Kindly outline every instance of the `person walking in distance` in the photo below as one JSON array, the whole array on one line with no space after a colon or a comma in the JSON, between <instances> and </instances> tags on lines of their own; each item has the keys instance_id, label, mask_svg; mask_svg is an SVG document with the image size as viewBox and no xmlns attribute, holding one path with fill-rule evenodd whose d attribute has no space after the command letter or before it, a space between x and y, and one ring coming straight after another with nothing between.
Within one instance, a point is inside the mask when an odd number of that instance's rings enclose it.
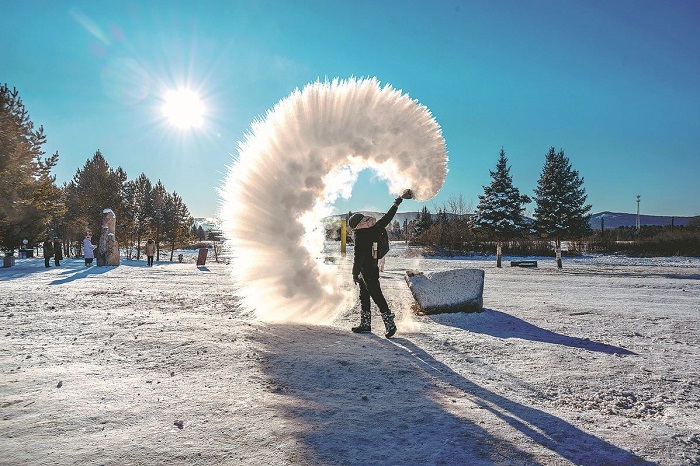
<instances>
[{"instance_id":1,"label":"person walking in distance","mask_svg":"<svg viewBox=\"0 0 700 466\"><path fill-rule=\"evenodd\" d=\"M359 333L371 332L371 308L370 298L375 302L381 314L386 330L385 337L390 338L394 335L397 329L394 320L395 315L390 311L388 304L382 292L379 281L379 270L376 246L378 242L380 229L386 228L395 215L399 206L403 200L412 198L412 193L410 189L406 189L401 196L396 199L387 213L378 220L372 217L357 213L348 218L348 226L353 230L354 244L354 255L352 273L354 283L359 286L361 308L360 325L352 328L352 332Z\"/></svg>"},{"instance_id":2,"label":"person walking in distance","mask_svg":"<svg viewBox=\"0 0 700 466\"><path fill-rule=\"evenodd\" d=\"M152 266L156 248L155 243L153 239L148 239L145 246L144 251L147 257L147 264L148 266Z\"/></svg>"},{"instance_id":3,"label":"person walking in distance","mask_svg":"<svg viewBox=\"0 0 700 466\"><path fill-rule=\"evenodd\" d=\"M45 267L50 267L50 261L53 256L54 252L53 251L53 244L50 238L51 237L47 237L43 243L43 252L45 263Z\"/></svg>"},{"instance_id":4,"label":"person walking in distance","mask_svg":"<svg viewBox=\"0 0 700 466\"><path fill-rule=\"evenodd\" d=\"M53 245L54 251L54 261L56 266L60 266L60 262L63 258L63 256L62 243L58 237L54 237L54 241Z\"/></svg>"},{"instance_id":5,"label":"person walking in distance","mask_svg":"<svg viewBox=\"0 0 700 466\"><path fill-rule=\"evenodd\" d=\"M94 258L94 252L95 246L91 242L91 235L87 234L83 241L83 246L85 265L87 267L91 266Z\"/></svg>"}]
</instances>

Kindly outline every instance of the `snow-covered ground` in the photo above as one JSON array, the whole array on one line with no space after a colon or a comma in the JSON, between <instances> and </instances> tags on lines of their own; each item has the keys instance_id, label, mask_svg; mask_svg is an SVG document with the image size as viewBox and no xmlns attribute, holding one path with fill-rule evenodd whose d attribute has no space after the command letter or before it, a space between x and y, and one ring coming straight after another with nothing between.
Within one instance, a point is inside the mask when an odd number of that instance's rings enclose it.
<instances>
[{"instance_id":1,"label":"snow-covered ground","mask_svg":"<svg viewBox=\"0 0 700 466\"><path fill-rule=\"evenodd\" d=\"M263 323L238 307L227 265L209 260L206 267L196 267L192 255L183 264L162 262L149 269L144 262L123 261L121 267L84 267L80 259L65 260L60 267L44 268L42 259L18 259L14 267L0 269L0 465L144 464L359 465L489 465L493 464L676 465L700 464L700 260L597 257L564 260L564 270L557 270L552 259L541 258L537 269L504 268L496 269L495 260L426 258L395 243L388 256L381 283L390 304L399 317L399 332L391 341L383 338L382 322L373 308L373 335L355 335L348 328L359 320L358 303L329 326ZM473 266L485 270L484 313L412 316L413 299L403 277L405 269L436 271ZM334 261L351 288L350 256Z\"/></svg>"}]
</instances>

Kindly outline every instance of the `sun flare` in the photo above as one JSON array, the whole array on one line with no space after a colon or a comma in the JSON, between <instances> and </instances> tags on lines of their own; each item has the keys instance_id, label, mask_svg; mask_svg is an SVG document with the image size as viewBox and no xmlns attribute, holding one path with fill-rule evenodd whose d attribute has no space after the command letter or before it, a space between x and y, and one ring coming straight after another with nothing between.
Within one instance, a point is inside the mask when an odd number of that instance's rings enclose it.
<instances>
[{"instance_id":1,"label":"sun flare","mask_svg":"<svg viewBox=\"0 0 700 466\"><path fill-rule=\"evenodd\" d=\"M189 89L177 89L167 91L164 96L164 102L162 108L162 112L171 125L183 129L196 128L202 126L204 120L205 108L203 103L198 94Z\"/></svg>"}]
</instances>

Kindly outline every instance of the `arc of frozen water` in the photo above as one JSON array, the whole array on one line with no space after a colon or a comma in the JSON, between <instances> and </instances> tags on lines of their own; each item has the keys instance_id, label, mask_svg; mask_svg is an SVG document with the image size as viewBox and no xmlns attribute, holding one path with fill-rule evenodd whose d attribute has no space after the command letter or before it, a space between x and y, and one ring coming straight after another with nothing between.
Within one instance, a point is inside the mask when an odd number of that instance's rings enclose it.
<instances>
[{"instance_id":1,"label":"arc of frozen water","mask_svg":"<svg viewBox=\"0 0 700 466\"><path fill-rule=\"evenodd\" d=\"M351 277L340 277L317 260L323 246L322 218L330 213L329 206L340 196L349 197L358 174L363 168L372 168L388 185L390 193L397 194L410 187L418 201L425 201L435 196L444 183L447 171L447 154L441 129L427 108L389 85L381 86L377 78L353 79L312 83L281 100L263 118L253 122L250 130L238 145L238 152L220 190L222 200L220 213L233 261L232 271L236 288L244 306L254 310L260 319L272 321L328 322L349 305L355 293L343 280Z\"/></svg>"}]
</instances>

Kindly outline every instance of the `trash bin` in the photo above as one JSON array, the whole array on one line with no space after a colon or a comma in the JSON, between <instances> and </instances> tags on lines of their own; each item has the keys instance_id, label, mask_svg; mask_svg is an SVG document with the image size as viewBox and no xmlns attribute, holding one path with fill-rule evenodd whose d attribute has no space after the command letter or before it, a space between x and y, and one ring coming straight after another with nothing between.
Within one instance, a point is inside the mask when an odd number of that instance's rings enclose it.
<instances>
[{"instance_id":1,"label":"trash bin","mask_svg":"<svg viewBox=\"0 0 700 466\"><path fill-rule=\"evenodd\" d=\"M15 260L14 256L8 255L6 255L3 259L3 268L7 268L13 266L15 261Z\"/></svg>"}]
</instances>

